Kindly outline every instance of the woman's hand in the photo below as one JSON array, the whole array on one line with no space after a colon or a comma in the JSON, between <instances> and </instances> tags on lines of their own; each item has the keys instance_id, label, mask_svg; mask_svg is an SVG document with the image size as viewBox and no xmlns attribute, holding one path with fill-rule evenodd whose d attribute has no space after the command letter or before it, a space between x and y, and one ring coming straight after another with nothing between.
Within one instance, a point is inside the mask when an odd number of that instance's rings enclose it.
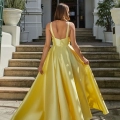
<instances>
[{"instance_id":1,"label":"woman's hand","mask_svg":"<svg viewBox=\"0 0 120 120\"><path fill-rule=\"evenodd\" d=\"M89 64L89 60L84 57L83 61L84 63L84 64L88 65Z\"/></svg>"},{"instance_id":2,"label":"woman's hand","mask_svg":"<svg viewBox=\"0 0 120 120\"><path fill-rule=\"evenodd\" d=\"M38 70L42 75L43 73L42 67L43 67L41 64L38 69Z\"/></svg>"}]
</instances>

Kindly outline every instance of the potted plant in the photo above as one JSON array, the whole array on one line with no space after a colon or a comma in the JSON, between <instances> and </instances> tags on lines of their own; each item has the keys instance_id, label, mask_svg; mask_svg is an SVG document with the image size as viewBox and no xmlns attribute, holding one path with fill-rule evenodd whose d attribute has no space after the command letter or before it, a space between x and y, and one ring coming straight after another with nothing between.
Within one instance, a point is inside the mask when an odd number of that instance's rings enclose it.
<instances>
[{"instance_id":1,"label":"potted plant","mask_svg":"<svg viewBox=\"0 0 120 120\"><path fill-rule=\"evenodd\" d=\"M103 2L99 2L98 5L97 9L98 11L97 10L98 20L96 21L96 25L100 26L105 28L104 34L105 38L105 41L108 42L112 42L113 41L112 38L112 25L113 23L110 10L111 10L112 7L113 9L114 3L113 5L113 0L104 0Z\"/></svg>"},{"instance_id":2,"label":"potted plant","mask_svg":"<svg viewBox=\"0 0 120 120\"><path fill-rule=\"evenodd\" d=\"M26 8L25 7L26 0L5 0L5 7L3 11L3 19L5 23L5 25L11 25L16 26L18 23L21 17L21 15L22 11Z\"/></svg>"},{"instance_id":3,"label":"potted plant","mask_svg":"<svg viewBox=\"0 0 120 120\"><path fill-rule=\"evenodd\" d=\"M114 0L114 7L110 10L111 12L111 14L113 21L116 25L120 25L120 0Z\"/></svg>"}]
</instances>

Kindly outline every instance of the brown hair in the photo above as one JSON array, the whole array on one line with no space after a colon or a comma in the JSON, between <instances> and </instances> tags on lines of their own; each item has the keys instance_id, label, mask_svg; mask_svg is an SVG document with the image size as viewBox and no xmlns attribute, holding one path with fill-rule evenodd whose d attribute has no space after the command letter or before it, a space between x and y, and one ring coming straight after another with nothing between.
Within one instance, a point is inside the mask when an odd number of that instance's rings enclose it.
<instances>
[{"instance_id":1,"label":"brown hair","mask_svg":"<svg viewBox=\"0 0 120 120\"><path fill-rule=\"evenodd\" d=\"M65 4L63 3L61 3L57 5L54 17L54 20L62 20L66 19L67 21L71 19L70 18L68 12L69 7Z\"/></svg>"}]
</instances>

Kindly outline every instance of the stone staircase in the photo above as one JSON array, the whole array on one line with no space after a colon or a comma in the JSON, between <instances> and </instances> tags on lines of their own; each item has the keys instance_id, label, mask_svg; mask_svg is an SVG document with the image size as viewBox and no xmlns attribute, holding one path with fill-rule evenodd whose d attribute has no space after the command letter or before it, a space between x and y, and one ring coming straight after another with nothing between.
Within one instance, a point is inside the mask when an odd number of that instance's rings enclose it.
<instances>
[{"instance_id":1,"label":"stone staircase","mask_svg":"<svg viewBox=\"0 0 120 120\"><path fill-rule=\"evenodd\" d=\"M94 36L93 35L93 30L90 28L76 28L76 34L77 42L80 42L78 41L83 42L97 42L95 41L100 42L102 41L102 40L94 38L96 37ZM40 35L38 39L33 39L33 42L39 42L44 43L45 37L45 29L43 29L43 32L41 37Z\"/></svg>"},{"instance_id":2,"label":"stone staircase","mask_svg":"<svg viewBox=\"0 0 120 120\"><path fill-rule=\"evenodd\" d=\"M4 71L4 77L1 77L0 80L0 99L7 100L22 100L25 96L35 79L36 76L38 72L38 67L40 62L41 54L42 56L43 45L21 45L16 47L16 52L14 52L11 60L9 60L9 65ZM116 51L116 48L112 46L80 46L81 50L87 59L88 58L90 61L90 65L91 67L98 84L100 88L100 90L105 100L120 100L120 62L119 55Z\"/></svg>"}]
</instances>

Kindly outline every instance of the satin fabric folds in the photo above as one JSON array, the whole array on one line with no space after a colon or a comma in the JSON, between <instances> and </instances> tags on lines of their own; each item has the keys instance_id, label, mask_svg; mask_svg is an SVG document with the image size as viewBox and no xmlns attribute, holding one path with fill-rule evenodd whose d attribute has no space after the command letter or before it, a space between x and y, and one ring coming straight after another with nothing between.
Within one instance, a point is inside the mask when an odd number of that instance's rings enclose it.
<instances>
[{"instance_id":1,"label":"satin fabric folds","mask_svg":"<svg viewBox=\"0 0 120 120\"><path fill-rule=\"evenodd\" d=\"M21 104L11 119L12 120L91 120L89 119L93 117L92 116L90 109L94 108L99 110L103 112L103 114L107 114L108 110L105 104L98 87L96 81L90 68L89 65L85 65L70 45L68 35L69 25L68 23L68 27L65 39L59 39L55 38L52 30L52 26L51 24L51 29L53 45L50 49L49 51L43 67L44 74L40 74L39 72L32 86Z\"/></svg>"}]
</instances>

